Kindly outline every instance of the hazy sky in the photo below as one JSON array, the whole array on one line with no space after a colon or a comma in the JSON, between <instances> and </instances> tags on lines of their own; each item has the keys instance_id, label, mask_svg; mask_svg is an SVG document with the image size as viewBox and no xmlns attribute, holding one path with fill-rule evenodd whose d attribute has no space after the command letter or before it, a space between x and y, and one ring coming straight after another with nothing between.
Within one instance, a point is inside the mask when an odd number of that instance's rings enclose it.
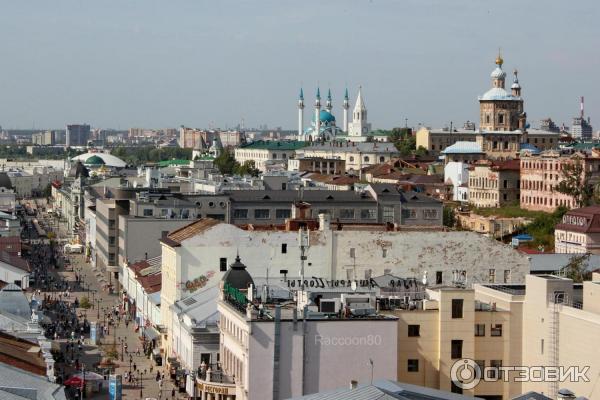
<instances>
[{"instance_id":1,"label":"hazy sky","mask_svg":"<svg viewBox=\"0 0 600 400\"><path fill-rule=\"evenodd\" d=\"M358 87L362 84L370 121L378 129L419 122L438 128L452 121L459 126L466 120L478 120L477 98L491 86L489 77L498 48L502 46L509 86L513 68L518 67L529 120L535 127L541 118L551 116L557 123L568 122L579 112L578 97L586 96L586 110L596 130L600 128L600 0L516 0L494 1L472 0L330 0L174 1L131 0L75 1L60 0L14 1L3 1L0 10L0 125L6 128L62 127L67 123L83 122L106 128L195 126L234 126L244 118L247 128L261 124L296 129L298 88L303 85L307 107L304 112L311 112L316 87L319 83L323 94L331 86L336 107L334 113L340 120L343 89L347 84L353 101Z\"/></svg>"}]
</instances>

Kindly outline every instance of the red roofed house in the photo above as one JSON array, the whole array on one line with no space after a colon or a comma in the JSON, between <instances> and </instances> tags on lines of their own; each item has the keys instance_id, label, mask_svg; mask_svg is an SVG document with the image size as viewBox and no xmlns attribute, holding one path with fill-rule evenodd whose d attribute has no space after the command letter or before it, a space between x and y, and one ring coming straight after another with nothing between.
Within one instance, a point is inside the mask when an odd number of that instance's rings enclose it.
<instances>
[{"instance_id":1,"label":"red roofed house","mask_svg":"<svg viewBox=\"0 0 600 400\"><path fill-rule=\"evenodd\" d=\"M562 220L555 228L555 253L585 253L600 254L600 206L591 206L568 211L563 217Z\"/></svg>"}]
</instances>

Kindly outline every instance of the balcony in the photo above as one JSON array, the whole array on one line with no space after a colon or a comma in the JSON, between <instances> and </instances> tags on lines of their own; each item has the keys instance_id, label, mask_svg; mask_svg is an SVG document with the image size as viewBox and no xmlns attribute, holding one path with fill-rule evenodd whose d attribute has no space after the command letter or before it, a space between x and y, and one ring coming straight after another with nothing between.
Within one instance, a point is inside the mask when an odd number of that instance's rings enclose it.
<instances>
[{"instance_id":1,"label":"balcony","mask_svg":"<svg viewBox=\"0 0 600 400\"><path fill-rule=\"evenodd\" d=\"M226 396L235 396L236 391L235 377L225 374L220 368L218 364L212 364L208 365L204 364L198 369L196 380L197 397L202 393L207 393L218 394Z\"/></svg>"}]
</instances>

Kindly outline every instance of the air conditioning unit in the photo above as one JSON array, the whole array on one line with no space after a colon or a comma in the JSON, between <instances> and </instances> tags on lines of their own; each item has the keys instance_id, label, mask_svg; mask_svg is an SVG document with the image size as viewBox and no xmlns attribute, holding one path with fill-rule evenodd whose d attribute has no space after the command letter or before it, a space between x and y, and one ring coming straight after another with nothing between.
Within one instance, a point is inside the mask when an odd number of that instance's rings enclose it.
<instances>
[{"instance_id":1,"label":"air conditioning unit","mask_svg":"<svg viewBox=\"0 0 600 400\"><path fill-rule=\"evenodd\" d=\"M321 299L320 301L319 308L319 312L323 313L334 314L339 312L341 305L340 300L338 299Z\"/></svg>"}]
</instances>

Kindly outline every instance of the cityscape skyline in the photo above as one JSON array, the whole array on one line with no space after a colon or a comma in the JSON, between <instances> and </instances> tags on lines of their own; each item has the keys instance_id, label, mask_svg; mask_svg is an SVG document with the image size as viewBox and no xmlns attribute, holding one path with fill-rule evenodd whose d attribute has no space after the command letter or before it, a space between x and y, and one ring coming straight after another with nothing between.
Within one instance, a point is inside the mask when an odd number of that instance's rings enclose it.
<instances>
[{"instance_id":1,"label":"cityscape skyline","mask_svg":"<svg viewBox=\"0 0 600 400\"><path fill-rule=\"evenodd\" d=\"M377 1L312 3L268 2L258 5L248 2L195 3L184 1L175 6L151 2L85 4L64 0L50 5L39 2L7 5L0 18L0 33L13 39L4 45L4 78L0 80L0 126L7 129L58 128L70 123L87 122L94 127L125 129L129 127L161 128L183 126L232 128L243 120L247 127L267 126L295 130L297 112L296 105L299 88L303 88L309 116L317 86L323 91L332 90L334 115L341 120L344 89L348 88L353 99L361 85L374 129L417 124L437 127L479 120L477 100L490 86L490 77L499 46L502 50L507 73L518 67L528 120L533 127L543 118L550 117L558 124L571 125L571 119L579 114L579 96L586 98L586 114L593 123L600 118L600 99L590 88L596 87L600 55L588 50L598 47L600 40L595 23L599 6L590 0L567 5L557 1L545 2L545 7L513 1L474 7L467 2L415 1L392 4ZM526 22L517 29L507 29L506 21L517 18ZM472 35L473 24L481 25L482 35ZM556 29L538 29L553 20ZM577 24L578 29L560 29Z\"/></svg>"}]
</instances>

